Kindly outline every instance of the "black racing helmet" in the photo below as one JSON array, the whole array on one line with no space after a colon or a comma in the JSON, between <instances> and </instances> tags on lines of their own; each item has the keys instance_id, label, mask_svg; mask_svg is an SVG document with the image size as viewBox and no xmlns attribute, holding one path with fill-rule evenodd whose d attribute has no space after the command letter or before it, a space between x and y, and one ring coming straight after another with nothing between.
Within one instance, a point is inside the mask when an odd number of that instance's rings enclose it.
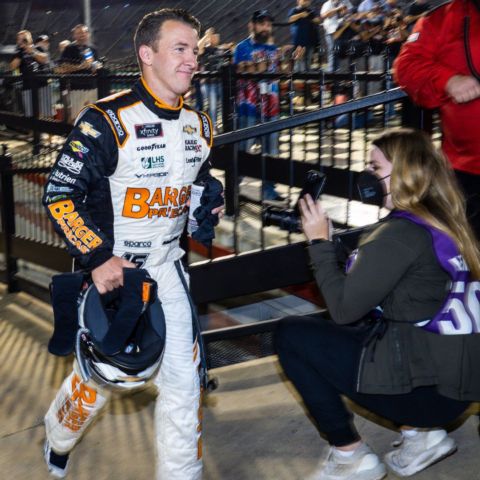
<instances>
[{"instance_id":1,"label":"black racing helmet","mask_svg":"<svg viewBox=\"0 0 480 480\"><path fill-rule=\"evenodd\" d=\"M160 366L165 345L166 328L164 315L161 303L157 296L156 282L150 278L147 271L142 269L124 269L124 286L101 296L93 283L81 293L78 307L79 329L77 335L75 350L76 358L84 382L91 380L102 388L124 391L143 387L154 377Z\"/></svg>"}]
</instances>

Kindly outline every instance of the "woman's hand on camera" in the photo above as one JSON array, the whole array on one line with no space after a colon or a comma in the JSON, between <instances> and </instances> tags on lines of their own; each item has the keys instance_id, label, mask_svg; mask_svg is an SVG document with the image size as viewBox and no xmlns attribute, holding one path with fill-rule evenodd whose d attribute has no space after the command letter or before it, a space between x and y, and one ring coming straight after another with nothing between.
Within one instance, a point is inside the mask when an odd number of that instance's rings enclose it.
<instances>
[{"instance_id":1,"label":"woman's hand on camera","mask_svg":"<svg viewBox=\"0 0 480 480\"><path fill-rule=\"evenodd\" d=\"M302 228L307 240L322 239L330 240L330 226L331 222L322 207L320 201L314 202L312 198L308 193L305 197L300 199L299 203L301 215Z\"/></svg>"}]
</instances>

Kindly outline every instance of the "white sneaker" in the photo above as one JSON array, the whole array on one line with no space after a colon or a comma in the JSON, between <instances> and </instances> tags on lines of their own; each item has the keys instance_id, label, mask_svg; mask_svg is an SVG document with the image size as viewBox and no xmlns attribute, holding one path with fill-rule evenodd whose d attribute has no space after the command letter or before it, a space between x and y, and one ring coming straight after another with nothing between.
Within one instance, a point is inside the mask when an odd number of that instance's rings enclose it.
<instances>
[{"instance_id":1,"label":"white sneaker","mask_svg":"<svg viewBox=\"0 0 480 480\"><path fill-rule=\"evenodd\" d=\"M387 472L384 464L380 462L379 458L370 448L367 444L362 443L351 456L347 457L341 456L335 448L331 448L326 461L315 471L306 480L379 480L385 477Z\"/></svg>"},{"instance_id":2,"label":"white sneaker","mask_svg":"<svg viewBox=\"0 0 480 480\"><path fill-rule=\"evenodd\" d=\"M56 478L64 478L67 474L69 454L63 454L61 455L56 453L52 450L50 445L48 439L46 439L44 445L44 457L49 471L52 476Z\"/></svg>"},{"instance_id":3,"label":"white sneaker","mask_svg":"<svg viewBox=\"0 0 480 480\"><path fill-rule=\"evenodd\" d=\"M448 436L446 431L441 429L420 431L414 437L403 437L403 441L397 443L398 448L386 454L384 460L388 467L399 476L410 476L424 469L456 451L457 447L454 440Z\"/></svg>"}]
</instances>

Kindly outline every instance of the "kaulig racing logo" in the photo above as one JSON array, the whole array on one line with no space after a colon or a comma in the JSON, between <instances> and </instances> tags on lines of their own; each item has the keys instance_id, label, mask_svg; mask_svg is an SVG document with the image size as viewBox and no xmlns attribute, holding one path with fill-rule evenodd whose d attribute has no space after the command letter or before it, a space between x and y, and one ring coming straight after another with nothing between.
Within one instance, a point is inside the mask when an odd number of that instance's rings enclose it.
<instances>
[{"instance_id":1,"label":"kaulig racing logo","mask_svg":"<svg viewBox=\"0 0 480 480\"><path fill-rule=\"evenodd\" d=\"M153 157L142 157L141 162L143 169L148 169L163 168L165 163L164 156L157 156Z\"/></svg>"}]
</instances>

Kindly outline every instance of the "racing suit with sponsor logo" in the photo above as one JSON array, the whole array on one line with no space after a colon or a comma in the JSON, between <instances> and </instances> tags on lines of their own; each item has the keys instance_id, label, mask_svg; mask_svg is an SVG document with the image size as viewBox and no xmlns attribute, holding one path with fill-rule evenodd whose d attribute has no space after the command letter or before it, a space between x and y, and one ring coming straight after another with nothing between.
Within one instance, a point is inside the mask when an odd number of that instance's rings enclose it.
<instances>
[{"instance_id":1,"label":"racing suit with sponsor logo","mask_svg":"<svg viewBox=\"0 0 480 480\"><path fill-rule=\"evenodd\" d=\"M208 177L209 162L208 158L212 140L211 121L205 114L196 112L180 102L178 109L167 106L153 94L144 80L140 79L131 90L101 100L81 112L71 133L57 159L45 188L44 205L58 233L63 236L69 252L83 269L92 270L116 255L147 269L158 284L158 293L165 314L167 337L162 365L155 382L159 391L155 412L155 423L158 461L157 479L174 480L196 479L201 477L201 446L200 391L198 371L199 358L198 345L193 339L191 311L187 296L174 264L184 253L178 243L187 219L190 191L193 181ZM107 400L107 392L81 384L75 370L64 382L45 418L47 437L56 453L70 452L87 426Z\"/></svg>"},{"instance_id":2,"label":"racing suit with sponsor logo","mask_svg":"<svg viewBox=\"0 0 480 480\"><path fill-rule=\"evenodd\" d=\"M429 109L438 108L440 112L443 133L442 148L452 165L464 191L467 199L467 215L479 239L480 236L480 97L465 103L456 103L448 95L445 89L448 82L454 75L473 76L480 82L480 36L478 32L480 25L480 8L473 0L455 0L436 9L427 16L419 20L401 50L394 64L394 74L397 84L406 91L415 103Z\"/></svg>"}]
</instances>

